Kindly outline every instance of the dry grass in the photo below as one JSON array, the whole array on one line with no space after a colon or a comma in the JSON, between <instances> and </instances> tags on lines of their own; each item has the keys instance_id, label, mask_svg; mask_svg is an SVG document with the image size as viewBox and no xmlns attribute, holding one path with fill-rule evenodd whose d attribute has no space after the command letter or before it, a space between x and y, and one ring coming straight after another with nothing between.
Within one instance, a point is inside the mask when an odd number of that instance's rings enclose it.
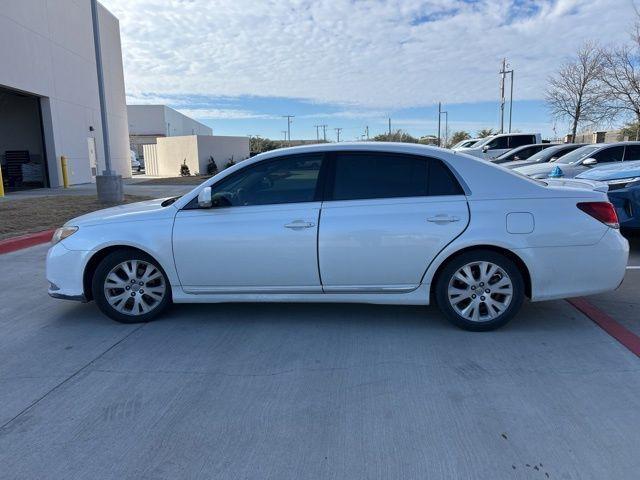
<instances>
[{"instance_id":1,"label":"dry grass","mask_svg":"<svg viewBox=\"0 0 640 480\"><path fill-rule=\"evenodd\" d=\"M136 185L199 185L207 179L212 177L210 176L192 176L178 177L156 178L141 181L136 183Z\"/></svg>"},{"instance_id":2,"label":"dry grass","mask_svg":"<svg viewBox=\"0 0 640 480\"><path fill-rule=\"evenodd\" d=\"M113 204L105 204L98 202L95 195L85 195L62 196L47 196L0 202L0 240L16 236L57 228L72 218L97 210L114 206ZM131 203L149 199L149 197L126 195L124 203Z\"/></svg>"}]
</instances>

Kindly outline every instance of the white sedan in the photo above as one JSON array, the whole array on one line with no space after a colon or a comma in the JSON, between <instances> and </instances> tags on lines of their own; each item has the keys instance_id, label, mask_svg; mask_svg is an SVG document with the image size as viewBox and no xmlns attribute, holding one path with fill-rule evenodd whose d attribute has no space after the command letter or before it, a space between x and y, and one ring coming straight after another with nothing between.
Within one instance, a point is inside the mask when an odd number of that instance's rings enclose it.
<instances>
[{"instance_id":1,"label":"white sedan","mask_svg":"<svg viewBox=\"0 0 640 480\"><path fill-rule=\"evenodd\" d=\"M182 197L119 206L75 218L57 231L47 257L47 276L50 296L95 302L106 315L120 322L147 322L173 302L352 302L423 305L435 302L452 323L470 330L489 330L504 325L519 311L525 297L535 301L593 294L615 289L623 279L628 256L628 243L620 234L615 210L597 184L586 181L537 181L476 158L442 149L408 144L374 143L337 144L287 148L262 154L228 168Z\"/></svg>"}]
</instances>

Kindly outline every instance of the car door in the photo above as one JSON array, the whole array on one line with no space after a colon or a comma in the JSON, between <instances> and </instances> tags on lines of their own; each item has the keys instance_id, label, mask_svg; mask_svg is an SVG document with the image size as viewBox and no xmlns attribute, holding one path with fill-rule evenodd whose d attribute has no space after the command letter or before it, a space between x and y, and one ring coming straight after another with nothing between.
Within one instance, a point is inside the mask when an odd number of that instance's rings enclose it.
<instances>
[{"instance_id":1,"label":"car door","mask_svg":"<svg viewBox=\"0 0 640 480\"><path fill-rule=\"evenodd\" d=\"M187 293L258 293L321 292L317 261L317 233L320 208L319 183L323 154L314 153L280 157L252 164L212 185L212 208L198 208L197 199L176 215L173 234L174 259L181 284Z\"/></svg>"},{"instance_id":2,"label":"car door","mask_svg":"<svg viewBox=\"0 0 640 480\"><path fill-rule=\"evenodd\" d=\"M469 218L466 197L462 188L449 169L442 161L428 157L377 152L340 152L331 156L331 166L321 214L318 249L320 271L324 292L361 292L410 291L418 286L428 265L439 252L466 228Z\"/></svg>"}]
</instances>

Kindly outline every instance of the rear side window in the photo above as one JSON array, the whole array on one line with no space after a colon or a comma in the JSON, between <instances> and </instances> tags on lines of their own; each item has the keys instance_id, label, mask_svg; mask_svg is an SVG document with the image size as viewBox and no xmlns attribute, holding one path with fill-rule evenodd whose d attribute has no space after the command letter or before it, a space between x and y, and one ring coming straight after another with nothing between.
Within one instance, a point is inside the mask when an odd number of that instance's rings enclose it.
<instances>
[{"instance_id":1,"label":"rear side window","mask_svg":"<svg viewBox=\"0 0 640 480\"><path fill-rule=\"evenodd\" d=\"M621 161L623 156L624 146L614 146L601 150L592 156L600 163L605 163L612 162Z\"/></svg>"},{"instance_id":2,"label":"rear side window","mask_svg":"<svg viewBox=\"0 0 640 480\"><path fill-rule=\"evenodd\" d=\"M531 135L517 135L509 137L509 148L515 148L526 145L535 143L535 137Z\"/></svg>"},{"instance_id":3,"label":"rear side window","mask_svg":"<svg viewBox=\"0 0 640 480\"><path fill-rule=\"evenodd\" d=\"M640 145L634 145L625 145L624 161L640 160Z\"/></svg>"},{"instance_id":4,"label":"rear side window","mask_svg":"<svg viewBox=\"0 0 640 480\"><path fill-rule=\"evenodd\" d=\"M421 197L430 195L453 195L462 193L461 187L446 166L438 160L425 157L387 153L368 153L360 152L348 153L335 154L335 168L333 190L331 197L334 200L347 200L410 197Z\"/></svg>"}]
</instances>

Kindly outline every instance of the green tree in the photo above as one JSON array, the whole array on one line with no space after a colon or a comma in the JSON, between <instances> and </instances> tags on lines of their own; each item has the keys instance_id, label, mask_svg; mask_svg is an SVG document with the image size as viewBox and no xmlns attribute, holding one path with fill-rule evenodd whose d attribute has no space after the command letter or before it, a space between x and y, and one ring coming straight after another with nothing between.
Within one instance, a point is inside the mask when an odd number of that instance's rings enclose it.
<instances>
[{"instance_id":1,"label":"green tree","mask_svg":"<svg viewBox=\"0 0 640 480\"><path fill-rule=\"evenodd\" d=\"M479 130L476 135L477 138L485 138L495 134L494 130L491 128L486 128Z\"/></svg>"},{"instance_id":2,"label":"green tree","mask_svg":"<svg viewBox=\"0 0 640 480\"><path fill-rule=\"evenodd\" d=\"M414 143L418 143L418 139L405 132L401 130L397 130L391 133L380 134L372 138L372 141L389 142Z\"/></svg>"},{"instance_id":3,"label":"green tree","mask_svg":"<svg viewBox=\"0 0 640 480\"><path fill-rule=\"evenodd\" d=\"M469 133L465 131L455 131L451 136L449 140L449 147L455 145L460 142L464 140L470 139L471 137Z\"/></svg>"}]
</instances>

